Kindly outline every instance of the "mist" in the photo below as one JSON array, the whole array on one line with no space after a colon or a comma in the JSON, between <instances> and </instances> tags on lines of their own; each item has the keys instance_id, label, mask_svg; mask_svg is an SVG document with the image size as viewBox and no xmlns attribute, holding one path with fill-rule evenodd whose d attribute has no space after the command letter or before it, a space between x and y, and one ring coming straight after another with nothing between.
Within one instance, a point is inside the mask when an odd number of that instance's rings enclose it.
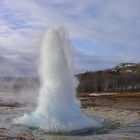
<instances>
[{"instance_id":1,"label":"mist","mask_svg":"<svg viewBox=\"0 0 140 140\"><path fill-rule=\"evenodd\" d=\"M18 124L22 124L28 126L37 127L42 129L48 132L53 132L70 131L85 128L98 126L99 122L95 119L95 120L89 118L83 114L80 110L80 106L75 97L76 90L77 84L77 80L74 76L73 63L73 47L68 37L68 35L64 28L60 27L50 27L47 31L44 37L40 50L40 61L39 70L41 85L39 94L37 107L35 111L30 114L26 114L23 116L14 120L14 122Z\"/></svg>"}]
</instances>

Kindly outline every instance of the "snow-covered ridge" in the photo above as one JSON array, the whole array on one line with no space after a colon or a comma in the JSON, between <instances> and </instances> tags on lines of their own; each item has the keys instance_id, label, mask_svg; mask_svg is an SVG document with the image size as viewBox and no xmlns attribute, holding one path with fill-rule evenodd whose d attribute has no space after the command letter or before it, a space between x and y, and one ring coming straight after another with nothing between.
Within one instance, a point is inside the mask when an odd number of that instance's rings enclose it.
<instances>
[{"instance_id":1,"label":"snow-covered ridge","mask_svg":"<svg viewBox=\"0 0 140 140\"><path fill-rule=\"evenodd\" d=\"M140 72L140 63L120 63L120 64L111 69L111 71L122 72L128 73L135 72Z\"/></svg>"},{"instance_id":2,"label":"snow-covered ridge","mask_svg":"<svg viewBox=\"0 0 140 140\"><path fill-rule=\"evenodd\" d=\"M131 67L136 65L136 63L121 63L117 66L120 68L125 67Z\"/></svg>"}]
</instances>

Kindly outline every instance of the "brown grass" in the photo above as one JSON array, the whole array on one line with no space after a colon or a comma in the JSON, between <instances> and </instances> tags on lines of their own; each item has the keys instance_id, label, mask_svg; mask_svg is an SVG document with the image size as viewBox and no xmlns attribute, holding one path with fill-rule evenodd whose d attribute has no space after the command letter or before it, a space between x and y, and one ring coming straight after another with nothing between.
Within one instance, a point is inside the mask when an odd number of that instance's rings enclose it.
<instances>
[{"instance_id":1,"label":"brown grass","mask_svg":"<svg viewBox=\"0 0 140 140\"><path fill-rule=\"evenodd\" d=\"M119 94L103 95L105 94L97 96L92 95L94 96L88 96L81 98L81 101L82 107L93 106L106 106L121 105L135 105L140 106L140 93L117 93Z\"/></svg>"}]
</instances>

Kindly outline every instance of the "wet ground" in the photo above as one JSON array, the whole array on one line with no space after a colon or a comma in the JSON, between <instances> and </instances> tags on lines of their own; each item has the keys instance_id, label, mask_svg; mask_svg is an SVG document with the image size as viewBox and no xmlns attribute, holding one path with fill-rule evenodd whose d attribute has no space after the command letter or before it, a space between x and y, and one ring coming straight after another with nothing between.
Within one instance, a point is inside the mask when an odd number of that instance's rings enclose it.
<instances>
[{"instance_id":1,"label":"wet ground","mask_svg":"<svg viewBox=\"0 0 140 140\"><path fill-rule=\"evenodd\" d=\"M140 107L139 105L127 106L105 107L101 106L84 109L81 109L84 113L88 115L93 116L104 118L110 121L113 125L109 130L105 131L105 134L94 134L72 136L68 135L61 135L57 134L57 135L46 134L41 132L42 131L33 130L23 126L14 125L12 121L13 119L23 115L26 111L26 113L32 112L30 111L34 109L32 102L31 101L28 105L29 100L26 102L21 99L20 96L18 96L13 93L0 93L0 140L94 140L140 140Z\"/></svg>"}]
</instances>

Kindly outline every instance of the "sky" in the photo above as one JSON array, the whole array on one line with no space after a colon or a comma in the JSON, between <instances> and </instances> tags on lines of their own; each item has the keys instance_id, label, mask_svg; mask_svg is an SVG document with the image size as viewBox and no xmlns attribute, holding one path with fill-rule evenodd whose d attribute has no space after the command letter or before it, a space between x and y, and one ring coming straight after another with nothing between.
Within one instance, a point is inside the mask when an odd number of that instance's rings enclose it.
<instances>
[{"instance_id":1,"label":"sky","mask_svg":"<svg viewBox=\"0 0 140 140\"><path fill-rule=\"evenodd\" d=\"M92 71L105 69L110 68L114 66L119 63L125 63L130 62L139 63L140 61L140 5L140 0L0 0L0 56L10 57L10 61L15 60L15 56L24 57L30 56L31 62L36 60L43 35L49 26L64 26L67 30L69 32L69 36L75 49L75 66L76 72ZM21 59L25 61L29 61L29 59Z\"/></svg>"}]
</instances>

